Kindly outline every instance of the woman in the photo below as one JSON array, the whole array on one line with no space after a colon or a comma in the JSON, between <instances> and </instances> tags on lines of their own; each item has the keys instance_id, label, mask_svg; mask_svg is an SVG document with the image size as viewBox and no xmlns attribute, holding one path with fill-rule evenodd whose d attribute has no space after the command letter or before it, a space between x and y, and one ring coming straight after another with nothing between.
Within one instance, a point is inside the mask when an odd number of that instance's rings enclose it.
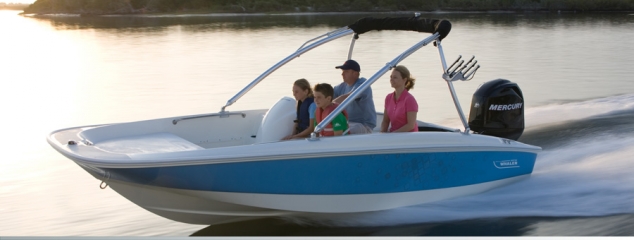
<instances>
[{"instance_id":1,"label":"woman","mask_svg":"<svg viewBox=\"0 0 634 240\"><path fill-rule=\"evenodd\" d=\"M391 74L390 79L391 86L395 89L394 92L387 95L385 101L384 117L381 126L381 132L417 132L418 128L416 120L417 118L418 106L416 100L408 91L413 88L415 79L411 77L409 70L405 66L399 65L394 68Z\"/></svg>"},{"instance_id":2,"label":"woman","mask_svg":"<svg viewBox=\"0 0 634 240\"><path fill-rule=\"evenodd\" d=\"M285 140L308 137L314 130L314 123L316 106L314 102L313 92L309 83L306 79L299 79L294 82L292 90L294 97L297 101L296 120L291 135L284 137L283 140Z\"/></svg>"}]
</instances>

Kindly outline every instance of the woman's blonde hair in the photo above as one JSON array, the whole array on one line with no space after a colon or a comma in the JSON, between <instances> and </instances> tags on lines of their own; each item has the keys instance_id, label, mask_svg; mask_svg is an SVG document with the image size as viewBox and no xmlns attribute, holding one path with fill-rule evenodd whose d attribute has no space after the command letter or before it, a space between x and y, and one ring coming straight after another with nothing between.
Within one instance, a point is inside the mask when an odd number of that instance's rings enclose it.
<instances>
[{"instance_id":1,"label":"woman's blonde hair","mask_svg":"<svg viewBox=\"0 0 634 240\"><path fill-rule=\"evenodd\" d=\"M296 86L303 90L308 90L308 97L313 97L313 91L311 87L309 82L306 79L302 78L303 79L299 79L294 82L294 86Z\"/></svg>"},{"instance_id":2,"label":"woman's blonde hair","mask_svg":"<svg viewBox=\"0 0 634 240\"><path fill-rule=\"evenodd\" d=\"M412 77L409 71L406 67L402 65L398 65L393 69L399 72L401 74L402 78L406 79L405 85L405 89L409 90L413 89L415 82L416 79Z\"/></svg>"}]
</instances>

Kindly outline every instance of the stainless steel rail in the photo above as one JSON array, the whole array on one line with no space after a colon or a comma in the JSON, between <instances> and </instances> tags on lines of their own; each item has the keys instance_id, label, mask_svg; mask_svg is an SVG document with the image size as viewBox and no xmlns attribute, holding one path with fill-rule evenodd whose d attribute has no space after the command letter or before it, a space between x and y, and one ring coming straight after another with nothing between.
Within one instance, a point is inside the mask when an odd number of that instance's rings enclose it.
<instances>
[{"instance_id":1,"label":"stainless steel rail","mask_svg":"<svg viewBox=\"0 0 634 240\"><path fill-rule=\"evenodd\" d=\"M462 122L465 129L464 134L469 134L470 129L467 121L459 102L458 98L451 80L447 79L445 79L447 83L454 102L454 104L457 110ZM443 48L441 44L441 41L436 41L436 43L439 53L440 56L443 69L443 76L446 75L446 74L448 70L446 62L444 55ZM455 62L452 66L452 68L455 64Z\"/></svg>"},{"instance_id":2,"label":"stainless steel rail","mask_svg":"<svg viewBox=\"0 0 634 240\"><path fill-rule=\"evenodd\" d=\"M325 34L309 40L303 44L300 48L290 55L270 68L255 79L248 85L240 91L227 102L225 106L222 107L220 113L225 112L225 108L233 104L245 94L249 91L265 78L272 73L292 60L300 56L300 55L326 43L350 34L355 32L347 27L344 27ZM307 44L311 42L315 42L308 45Z\"/></svg>"},{"instance_id":3,"label":"stainless steel rail","mask_svg":"<svg viewBox=\"0 0 634 240\"><path fill-rule=\"evenodd\" d=\"M209 117L219 117L223 118L228 117L232 115L241 115L244 119L246 116L246 114L241 112L232 112L222 111L224 112L210 114L200 115L188 117L185 117L172 120L173 125L175 125L180 121L193 119Z\"/></svg>"},{"instance_id":4,"label":"stainless steel rail","mask_svg":"<svg viewBox=\"0 0 634 240\"><path fill-rule=\"evenodd\" d=\"M358 87L357 89L353 90L351 94L321 122L316 126L314 131L311 135L310 139L316 139L316 133L320 132L324 127L328 124L348 105L362 92L364 91L384 74L395 66L404 59L406 58L419 49L436 40L440 36L438 33L434 33L434 34L424 39L399 55L394 59L388 63L371 77Z\"/></svg>"},{"instance_id":5,"label":"stainless steel rail","mask_svg":"<svg viewBox=\"0 0 634 240\"><path fill-rule=\"evenodd\" d=\"M359 36L355 33L352 38L351 41L348 54L347 58L348 60L352 59L352 55L354 48L355 43Z\"/></svg>"}]
</instances>

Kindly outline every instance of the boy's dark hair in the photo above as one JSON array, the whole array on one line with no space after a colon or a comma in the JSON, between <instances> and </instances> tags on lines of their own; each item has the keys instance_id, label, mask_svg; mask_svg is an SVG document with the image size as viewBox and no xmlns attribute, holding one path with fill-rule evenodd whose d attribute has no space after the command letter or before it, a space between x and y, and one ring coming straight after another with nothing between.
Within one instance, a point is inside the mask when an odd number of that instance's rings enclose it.
<instances>
[{"instance_id":1,"label":"boy's dark hair","mask_svg":"<svg viewBox=\"0 0 634 240\"><path fill-rule=\"evenodd\" d=\"M314 91L322 93L326 98L329 97L333 97L334 95L334 90L332 86L330 84L326 83L319 83L314 86Z\"/></svg>"}]
</instances>

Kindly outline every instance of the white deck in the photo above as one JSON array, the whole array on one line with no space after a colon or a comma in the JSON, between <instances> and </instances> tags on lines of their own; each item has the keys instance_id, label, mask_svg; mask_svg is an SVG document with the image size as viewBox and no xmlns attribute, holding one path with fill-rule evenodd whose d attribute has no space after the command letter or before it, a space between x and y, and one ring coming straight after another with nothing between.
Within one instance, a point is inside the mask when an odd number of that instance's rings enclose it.
<instances>
[{"instance_id":1,"label":"white deck","mask_svg":"<svg viewBox=\"0 0 634 240\"><path fill-rule=\"evenodd\" d=\"M202 150L204 148L171 133L162 132L160 133L155 133L142 135L111 139L95 144L94 147L109 152L127 154L152 153L177 152L183 151Z\"/></svg>"}]
</instances>

